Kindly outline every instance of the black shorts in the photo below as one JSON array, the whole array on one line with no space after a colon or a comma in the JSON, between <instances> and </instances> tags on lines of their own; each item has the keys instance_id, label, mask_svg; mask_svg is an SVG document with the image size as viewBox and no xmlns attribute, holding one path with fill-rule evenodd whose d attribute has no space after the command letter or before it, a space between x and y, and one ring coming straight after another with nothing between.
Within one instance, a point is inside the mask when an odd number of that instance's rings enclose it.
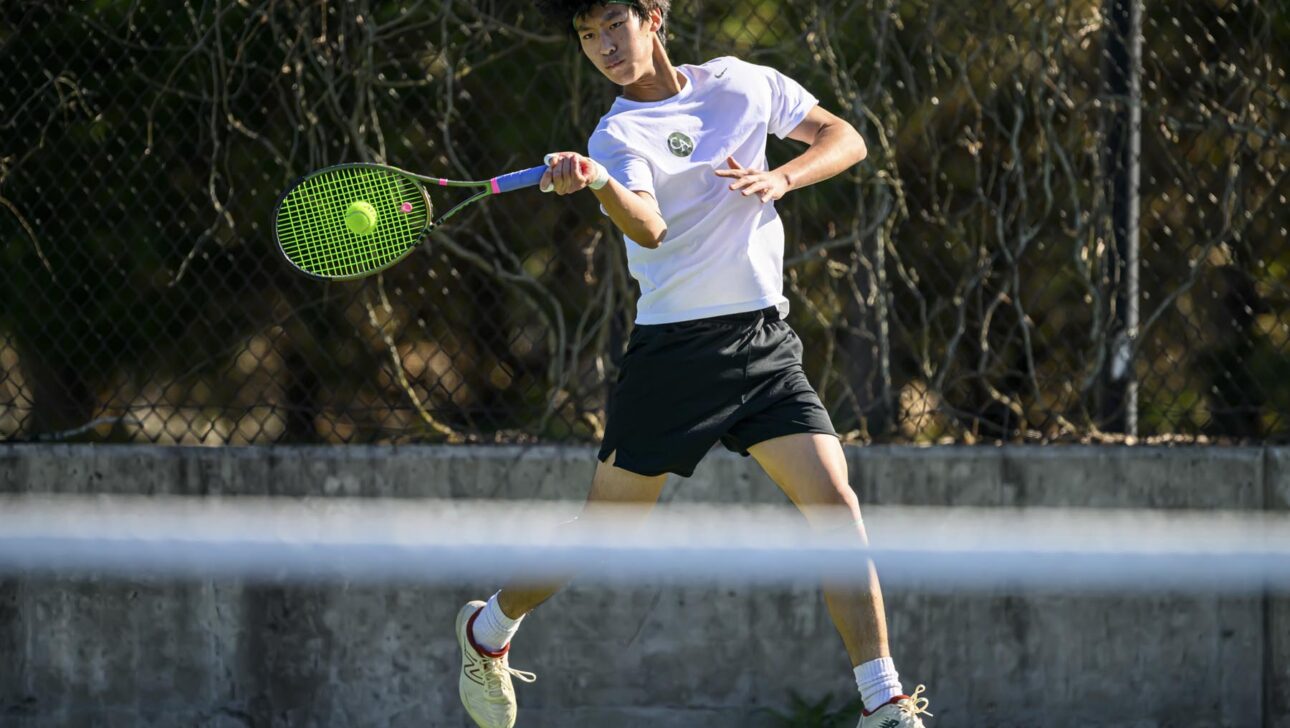
<instances>
[{"instance_id":1,"label":"black shorts","mask_svg":"<svg viewBox=\"0 0 1290 728\"><path fill-rule=\"evenodd\" d=\"M615 466L642 475L676 474L689 477L701 459L719 441L728 449L746 456L749 447L772 438L799 433L836 434L828 414L807 379L802 366L802 343L774 307L757 311L662 325L638 325L632 331L619 376L609 403L605 436L598 457L603 462L616 451Z\"/></svg>"}]
</instances>

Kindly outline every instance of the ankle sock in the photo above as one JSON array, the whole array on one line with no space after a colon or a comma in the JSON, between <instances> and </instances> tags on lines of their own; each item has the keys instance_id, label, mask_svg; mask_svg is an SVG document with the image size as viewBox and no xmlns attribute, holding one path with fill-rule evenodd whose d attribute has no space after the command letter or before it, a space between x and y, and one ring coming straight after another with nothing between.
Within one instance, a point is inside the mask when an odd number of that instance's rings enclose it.
<instances>
[{"instance_id":1,"label":"ankle sock","mask_svg":"<svg viewBox=\"0 0 1290 728\"><path fill-rule=\"evenodd\" d=\"M871 712L886 704L896 697L904 693L893 661L889 656L861 664L854 669L856 680L866 711Z\"/></svg>"},{"instance_id":2,"label":"ankle sock","mask_svg":"<svg viewBox=\"0 0 1290 728\"><path fill-rule=\"evenodd\" d=\"M523 618L511 619L504 614L498 604L498 594L494 594L480 611L475 619L471 629L472 635L477 645L491 652L500 652L507 646L517 631Z\"/></svg>"}]
</instances>

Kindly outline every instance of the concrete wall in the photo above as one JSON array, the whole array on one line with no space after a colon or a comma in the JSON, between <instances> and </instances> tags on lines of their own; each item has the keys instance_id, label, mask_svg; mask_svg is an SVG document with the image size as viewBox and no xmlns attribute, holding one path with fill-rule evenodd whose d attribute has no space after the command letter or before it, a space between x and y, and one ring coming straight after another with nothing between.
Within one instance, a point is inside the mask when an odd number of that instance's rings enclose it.
<instances>
[{"instance_id":1,"label":"concrete wall","mask_svg":"<svg viewBox=\"0 0 1290 728\"><path fill-rule=\"evenodd\" d=\"M491 593L489 578L455 589L249 586L227 583L0 581L0 726L468 726L457 702L453 616L462 602ZM936 727L1290 728L1290 600L1275 598L1021 594L952 595L887 590L894 655L907 687L927 683ZM574 586L527 619L513 650L513 665L540 673L536 685L520 685L521 727L774 726L764 707L784 709L791 689L809 698L851 699L854 686L845 654L815 590L759 590L720 585L705 589L643 586L631 591ZM0 446L0 491L580 499L592 474L593 454L587 449L493 447L206 449L70 446ZM1290 509L1290 450L1247 448L877 448L848 450L853 482L865 503L1265 509ZM713 452L693 478L669 484L664 500L785 502L750 460Z\"/></svg>"}]
</instances>

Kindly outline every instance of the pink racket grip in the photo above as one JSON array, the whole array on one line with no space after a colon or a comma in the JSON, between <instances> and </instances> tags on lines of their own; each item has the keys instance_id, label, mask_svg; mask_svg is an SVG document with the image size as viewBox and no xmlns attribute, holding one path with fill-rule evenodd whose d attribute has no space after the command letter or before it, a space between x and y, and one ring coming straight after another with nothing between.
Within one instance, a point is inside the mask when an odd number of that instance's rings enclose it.
<instances>
[{"instance_id":1,"label":"pink racket grip","mask_svg":"<svg viewBox=\"0 0 1290 728\"><path fill-rule=\"evenodd\" d=\"M545 164L525 170L511 173L491 179L490 181L493 195L538 185L543 175L548 168Z\"/></svg>"}]
</instances>

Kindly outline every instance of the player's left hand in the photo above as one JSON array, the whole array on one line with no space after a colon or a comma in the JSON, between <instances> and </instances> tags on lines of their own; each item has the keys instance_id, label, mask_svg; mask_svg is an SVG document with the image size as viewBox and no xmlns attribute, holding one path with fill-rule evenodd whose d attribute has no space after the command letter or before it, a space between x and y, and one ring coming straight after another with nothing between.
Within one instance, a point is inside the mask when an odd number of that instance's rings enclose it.
<instances>
[{"instance_id":1,"label":"player's left hand","mask_svg":"<svg viewBox=\"0 0 1290 728\"><path fill-rule=\"evenodd\" d=\"M789 180L782 173L744 168L732 157L727 157L728 169L719 169L714 173L718 176L736 180L729 186L730 190L741 190L744 196L757 194L763 203L780 200L789 189Z\"/></svg>"}]
</instances>

